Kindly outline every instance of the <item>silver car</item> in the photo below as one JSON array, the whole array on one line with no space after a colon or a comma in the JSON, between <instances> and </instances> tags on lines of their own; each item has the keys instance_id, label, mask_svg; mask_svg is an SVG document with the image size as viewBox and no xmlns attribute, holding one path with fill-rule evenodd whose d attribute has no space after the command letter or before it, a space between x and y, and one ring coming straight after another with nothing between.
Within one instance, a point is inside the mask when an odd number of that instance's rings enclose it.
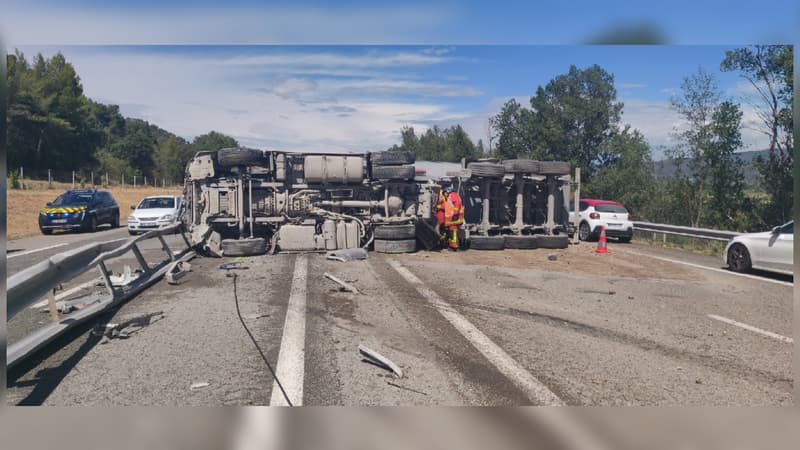
<instances>
[{"instance_id":1,"label":"silver car","mask_svg":"<svg viewBox=\"0 0 800 450\"><path fill-rule=\"evenodd\" d=\"M793 220L781 226L775 227L770 232L749 233L738 236L728 242L723 257L723 261L732 270L738 272L745 272L751 269L757 269L791 275L793 274Z\"/></svg>"}]
</instances>

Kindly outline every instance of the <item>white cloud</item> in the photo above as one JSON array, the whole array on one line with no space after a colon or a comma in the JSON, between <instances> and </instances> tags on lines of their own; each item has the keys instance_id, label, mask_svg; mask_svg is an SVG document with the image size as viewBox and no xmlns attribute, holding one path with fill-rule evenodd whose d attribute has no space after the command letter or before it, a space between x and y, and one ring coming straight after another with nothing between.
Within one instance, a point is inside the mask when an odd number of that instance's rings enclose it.
<instances>
[{"instance_id":1,"label":"white cloud","mask_svg":"<svg viewBox=\"0 0 800 450\"><path fill-rule=\"evenodd\" d=\"M317 88L317 84L314 80L298 78L289 78L279 82L267 90L283 98L295 97L300 94L309 92L314 90Z\"/></svg>"},{"instance_id":2,"label":"white cloud","mask_svg":"<svg viewBox=\"0 0 800 450\"><path fill-rule=\"evenodd\" d=\"M628 89L635 89L648 87L648 85L647 84L639 83L635 83L621 82L616 84L617 88Z\"/></svg>"}]
</instances>

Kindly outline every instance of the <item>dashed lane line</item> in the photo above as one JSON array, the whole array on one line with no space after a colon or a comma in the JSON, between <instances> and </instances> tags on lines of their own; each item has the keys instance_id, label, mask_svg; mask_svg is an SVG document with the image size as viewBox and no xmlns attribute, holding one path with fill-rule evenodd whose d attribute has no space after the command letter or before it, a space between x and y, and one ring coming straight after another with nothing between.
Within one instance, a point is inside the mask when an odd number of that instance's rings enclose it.
<instances>
[{"instance_id":1,"label":"dashed lane line","mask_svg":"<svg viewBox=\"0 0 800 450\"><path fill-rule=\"evenodd\" d=\"M307 256L302 254L296 258L289 299L276 369L276 375L293 405L302 406L303 396L305 348L306 308L307 286ZM286 401L277 382L273 383L270 406L288 406Z\"/></svg>"},{"instance_id":2,"label":"dashed lane line","mask_svg":"<svg viewBox=\"0 0 800 450\"><path fill-rule=\"evenodd\" d=\"M563 406L564 402L554 393L526 370L515 360L431 289L424 285L422 281L396 260L388 258L388 264L392 267L404 278L424 297L485 357L505 376L524 392L532 402L539 405L556 406Z\"/></svg>"}]
</instances>

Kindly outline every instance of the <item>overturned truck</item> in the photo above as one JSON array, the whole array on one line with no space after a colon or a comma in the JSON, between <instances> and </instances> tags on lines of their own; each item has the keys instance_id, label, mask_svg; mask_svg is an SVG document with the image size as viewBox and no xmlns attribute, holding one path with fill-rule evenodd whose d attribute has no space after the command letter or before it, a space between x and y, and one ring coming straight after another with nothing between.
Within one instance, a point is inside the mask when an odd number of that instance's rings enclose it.
<instances>
[{"instance_id":1,"label":"overturned truck","mask_svg":"<svg viewBox=\"0 0 800 450\"><path fill-rule=\"evenodd\" d=\"M278 251L287 252L326 251L361 247L388 253L414 252L420 246L430 249L440 244L436 228L435 210L442 183L453 183L462 193L466 205L463 243L477 249L495 248L498 240L504 241L499 248L504 248L506 235L532 241L516 248L536 248L535 238L571 230L566 214L541 216L540 184L533 173L522 174L523 183L515 174L495 171L488 178L479 167L499 163L481 161L465 164L451 176L436 180L417 172L413 152L378 152L359 154L326 154L268 151L246 148L226 148L218 151L197 153L187 164L184 190L185 204L182 219L193 244L202 251L215 256L246 256ZM565 188L568 197L569 182L549 180L552 194ZM509 207L516 211L518 203L524 204L519 220L506 214ZM481 211L480 220L475 223L476 207ZM547 223L536 224L542 216ZM522 192L521 201L515 193Z\"/></svg>"}]
</instances>

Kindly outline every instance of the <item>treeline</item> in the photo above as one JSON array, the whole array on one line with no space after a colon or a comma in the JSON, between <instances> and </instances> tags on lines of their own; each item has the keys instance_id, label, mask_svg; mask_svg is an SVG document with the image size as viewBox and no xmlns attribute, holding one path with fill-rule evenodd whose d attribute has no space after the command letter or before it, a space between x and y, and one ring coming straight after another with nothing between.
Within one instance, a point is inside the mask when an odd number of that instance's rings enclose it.
<instances>
[{"instance_id":1,"label":"treeline","mask_svg":"<svg viewBox=\"0 0 800 450\"><path fill-rule=\"evenodd\" d=\"M564 160L582 169L582 196L620 201L632 211L637 220L742 231L762 230L791 220L793 203L793 117L793 46L746 46L721 55L720 70L736 72L751 84L757 94L746 100L757 106L761 129L770 139L769 157L754 161L758 174L757 189L746 189L742 163L735 153L742 149L742 109L736 101L725 97L714 76L701 68L684 79L679 93L671 98L671 107L683 118L683 124L672 132L678 144L665 152L679 168L671 178L655 178L651 149L644 134L621 122L624 104L618 100L613 76L597 64L584 69L573 66L535 90L528 108L512 99L490 120L493 147L487 154L500 159L529 158L543 160ZM480 157L483 153L482 144L475 146L465 134L457 140L453 139L455 132L433 128L417 138L412 128L404 128L401 135L402 144L391 149L416 151L418 159L438 161L457 161L462 157ZM458 125L450 130L463 130Z\"/></svg>"},{"instance_id":2,"label":"treeline","mask_svg":"<svg viewBox=\"0 0 800 450\"><path fill-rule=\"evenodd\" d=\"M117 181L124 175L128 179L145 176L174 183L182 183L185 164L195 152L237 145L236 139L212 131L189 142L144 120L122 117L117 105L106 105L92 100L84 95L80 77L60 52L48 59L38 54L30 62L17 50L13 55L7 55L8 112L7 117L7 166L14 176L20 167L24 167L26 177L47 177L47 168L63 175L75 170L85 178L89 172L107 175Z\"/></svg>"}]
</instances>

